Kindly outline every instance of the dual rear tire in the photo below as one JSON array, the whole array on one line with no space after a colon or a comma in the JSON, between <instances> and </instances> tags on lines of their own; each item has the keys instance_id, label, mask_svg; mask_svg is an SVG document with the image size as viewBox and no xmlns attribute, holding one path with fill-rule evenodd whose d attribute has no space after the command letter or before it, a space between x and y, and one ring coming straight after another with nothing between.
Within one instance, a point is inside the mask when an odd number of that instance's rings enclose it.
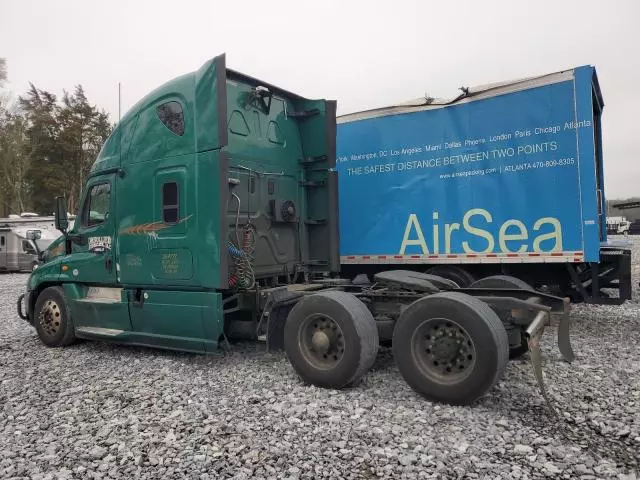
<instances>
[{"instance_id":1,"label":"dual rear tire","mask_svg":"<svg viewBox=\"0 0 640 480\"><path fill-rule=\"evenodd\" d=\"M455 282L458 287L463 288L470 286L476 279L465 269L456 265L438 265L428 269L425 273L438 276Z\"/></svg>"},{"instance_id":2,"label":"dual rear tire","mask_svg":"<svg viewBox=\"0 0 640 480\"><path fill-rule=\"evenodd\" d=\"M406 308L395 325L393 336L393 353L400 373L413 389L429 400L461 405L471 403L484 394L501 378L508 359L509 346L507 336L501 321L487 304L470 296L457 292L444 292L420 298ZM379 341L376 323L369 309L355 296L346 292L332 291L308 296L296 304L287 318L284 335L285 351L294 369L305 382L322 388L342 388L354 384L363 377L373 364L378 350Z\"/></svg>"},{"instance_id":3,"label":"dual rear tire","mask_svg":"<svg viewBox=\"0 0 640 480\"><path fill-rule=\"evenodd\" d=\"M502 377L508 358L509 343L502 322L487 304L471 296L457 292L445 292L418 299L403 312L397 322L393 337L393 351L396 362L402 376L413 389L429 400L459 405L470 404L486 393Z\"/></svg>"},{"instance_id":4,"label":"dual rear tire","mask_svg":"<svg viewBox=\"0 0 640 480\"><path fill-rule=\"evenodd\" d=\"M522 327L515 323L511 310L507 309L505 310L495 309L496 313L502 322L506 330L512 331L511 335L515 338L510 342L509 359L515 359L524 355L528 350L527 340L524 334ZM473 288L511 289L526 290L532 290L532 287L526 282L513 276L501 275L495 275L478 280L470 285ZM533 314L528 317L532 318Z\"/></svg>"},{"instance_id":5,"label":"dual rear tire","mask_svg":"<svg viewBox=\"0 0 640 480\"><path fill-rule=\"evenodd\" d=\"M376 323L371 313L361 301L351 294L340 291L328 291L311 295L298 302L290 312L285 325L284 336L285 351L294 369L305 382L324 388L342 388L355 383L371 368L377 356L379 341Z\"/></svg>"}]
</instances>

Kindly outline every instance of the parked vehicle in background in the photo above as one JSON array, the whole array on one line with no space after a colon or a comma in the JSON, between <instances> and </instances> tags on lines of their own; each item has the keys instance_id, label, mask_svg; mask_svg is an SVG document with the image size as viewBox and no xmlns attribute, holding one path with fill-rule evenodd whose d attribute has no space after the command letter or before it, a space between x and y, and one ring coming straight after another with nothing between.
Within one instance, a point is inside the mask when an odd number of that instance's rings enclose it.
<instances>
[{"instance_id":1,"label":"parked vehicle in background","mask_svg":"<svg viewBox=\"0 0 640 480\"><path fill-rule=\"evenodd\" d=\"M13 215L7 218L0 218L0 272L17 272L34 270L42 262L42 258L50 244L62 235L56 230L53 216L44 217L33 214L24 214L19 216Z\"/></svg>"},{"instance_id":2,"label":"parked vehicle in background","mask_svg":"<svg viewBox=\"0 0 640 480\"><path fill-rule=\"evenodd\" d=\"M630 232L631 222L626 219L626 217L617 216L615 217L607 217L607 233L611 235L628 235Z\"/></svg>"}]
</instances>

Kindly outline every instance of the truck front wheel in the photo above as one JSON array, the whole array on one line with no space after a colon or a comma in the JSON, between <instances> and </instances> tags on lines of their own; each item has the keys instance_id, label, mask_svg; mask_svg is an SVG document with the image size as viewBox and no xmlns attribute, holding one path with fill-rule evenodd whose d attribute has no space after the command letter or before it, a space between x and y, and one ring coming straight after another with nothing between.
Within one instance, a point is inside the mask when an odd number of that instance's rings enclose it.
<instances>
[{"instance_id":1,"label":"truck front wheel","mask_svg":"<svg viewBox=\"0 0 640 480\"><path fill-rule=\"evenodd\" d=\"M421 298L409 305L399 318L394 329L393 342L393 351L396 363L403 377L413 389L429 400L458 405L470 404L489 390L501 378L508 360L509 345L506 332L499 318L487 304L471 296L458 292L444 292Z\"/></svg>"},{"instance_id":2,"label":"truck front wheel","mask_svg":"<svg viewBox=\"0 0 640 480\"><path fill-rule=\"evenodd\" d=\"M45 288L38 296L35 305L33 318L36 331L39 337L44 344L50 347L61 347L71 345L75 340L75 332L71 317L64 296L64 291L60 286Z\"/></svg>"},{"instance_id":3,"label":"truck front wheel","mask_svg":"<svg viewBox=\"0 0 640 480\"><path fill-rule=\"evenodd\" d=\"M379 341L376 323L371 313L361 301L351 294L340 291L328 291L307 296L297 303L288 315L284 332L285 351L294 369L305 382L324 388L342 388L354 383L362 377L372 366L378 351Z\"/></svg>"}]
</instances>

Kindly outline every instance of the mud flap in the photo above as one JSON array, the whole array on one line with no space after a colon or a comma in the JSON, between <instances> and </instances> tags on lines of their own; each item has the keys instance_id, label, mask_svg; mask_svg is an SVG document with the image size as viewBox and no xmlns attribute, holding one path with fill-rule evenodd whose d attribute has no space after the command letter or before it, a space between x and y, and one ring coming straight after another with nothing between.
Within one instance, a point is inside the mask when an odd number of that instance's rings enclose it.
<instances>
[{"instance_id":1,"label":"mud flap","mask_svg":"<svg viewBox=\"0 0 640 480\"><path fill-rule=\"evenodd\" d=\"M569 330L570 330L570 320L569 316L568 299L565 302L565 310L560 319L558 327L558 335L557 340L559 349L565 361L569 363L573 362L575 356L571 346Z\"/></svg>"},{"instance_id":2,"label":"mud flap","mask_svg":"<svg viewBox=\"0 0 640 480\"><path fill-rule=\"evenodd\" d=\"M20 295L17 301L17 309L19 317L24 320L29 320L28 316L28 312L27 314L23 313L22 307L23 303L23 300L25 296L23 293L22 295Z\"/></svg>"},{"instance_id":3,"label":"mud flap","mask_svg":"<svg viewBox=\"0 0 640 480\"><path fill-rule=\"evenodd\" d=\"M548 312L544 311L539 311L525 332L531 361L536 379L541 393L547 405L553 414L555 410L547 393L544 383L542 369L542 363L540 345L540 340L544 331L545 325L550 318Z\"/></svg>"}]
</instances>

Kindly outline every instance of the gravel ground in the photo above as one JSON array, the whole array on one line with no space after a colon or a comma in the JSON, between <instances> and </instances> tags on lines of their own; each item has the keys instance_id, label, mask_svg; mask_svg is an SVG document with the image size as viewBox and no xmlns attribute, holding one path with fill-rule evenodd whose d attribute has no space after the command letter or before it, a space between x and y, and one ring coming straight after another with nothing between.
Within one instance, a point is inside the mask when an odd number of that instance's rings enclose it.
<instances>
[{"instance_id":1,"label":"gravel ground","mask_svg":"<svg viewBox=\"0 0 640 480\"><path fill-rule=\"evenodd\" d=\"M389 351L382 350L373 369L358 386L341 392L329 391L302 385L283 355L265 355L260 344L235 345L232 354L207 357L86 341L65 349L48 349L39 342L33 329L16 316L14 304L26 281L26 275L0 275L0 283L0 474L0 478L298 478L468 478L513 479L542 478L592 479L596 478L639 479L637 467L640 447L640 298L622 307L576 306L573 313L573 346L579 357L571 367L560 360L552 328L547 331L544 344L546 383L560 416L555 419L544 406L527 359L510 362L504 380L474 407L453 407L429 403L416 395L401 379ZM640 239L635 240L634 286L640 278Z\"/></svg>"}]
</instances>

